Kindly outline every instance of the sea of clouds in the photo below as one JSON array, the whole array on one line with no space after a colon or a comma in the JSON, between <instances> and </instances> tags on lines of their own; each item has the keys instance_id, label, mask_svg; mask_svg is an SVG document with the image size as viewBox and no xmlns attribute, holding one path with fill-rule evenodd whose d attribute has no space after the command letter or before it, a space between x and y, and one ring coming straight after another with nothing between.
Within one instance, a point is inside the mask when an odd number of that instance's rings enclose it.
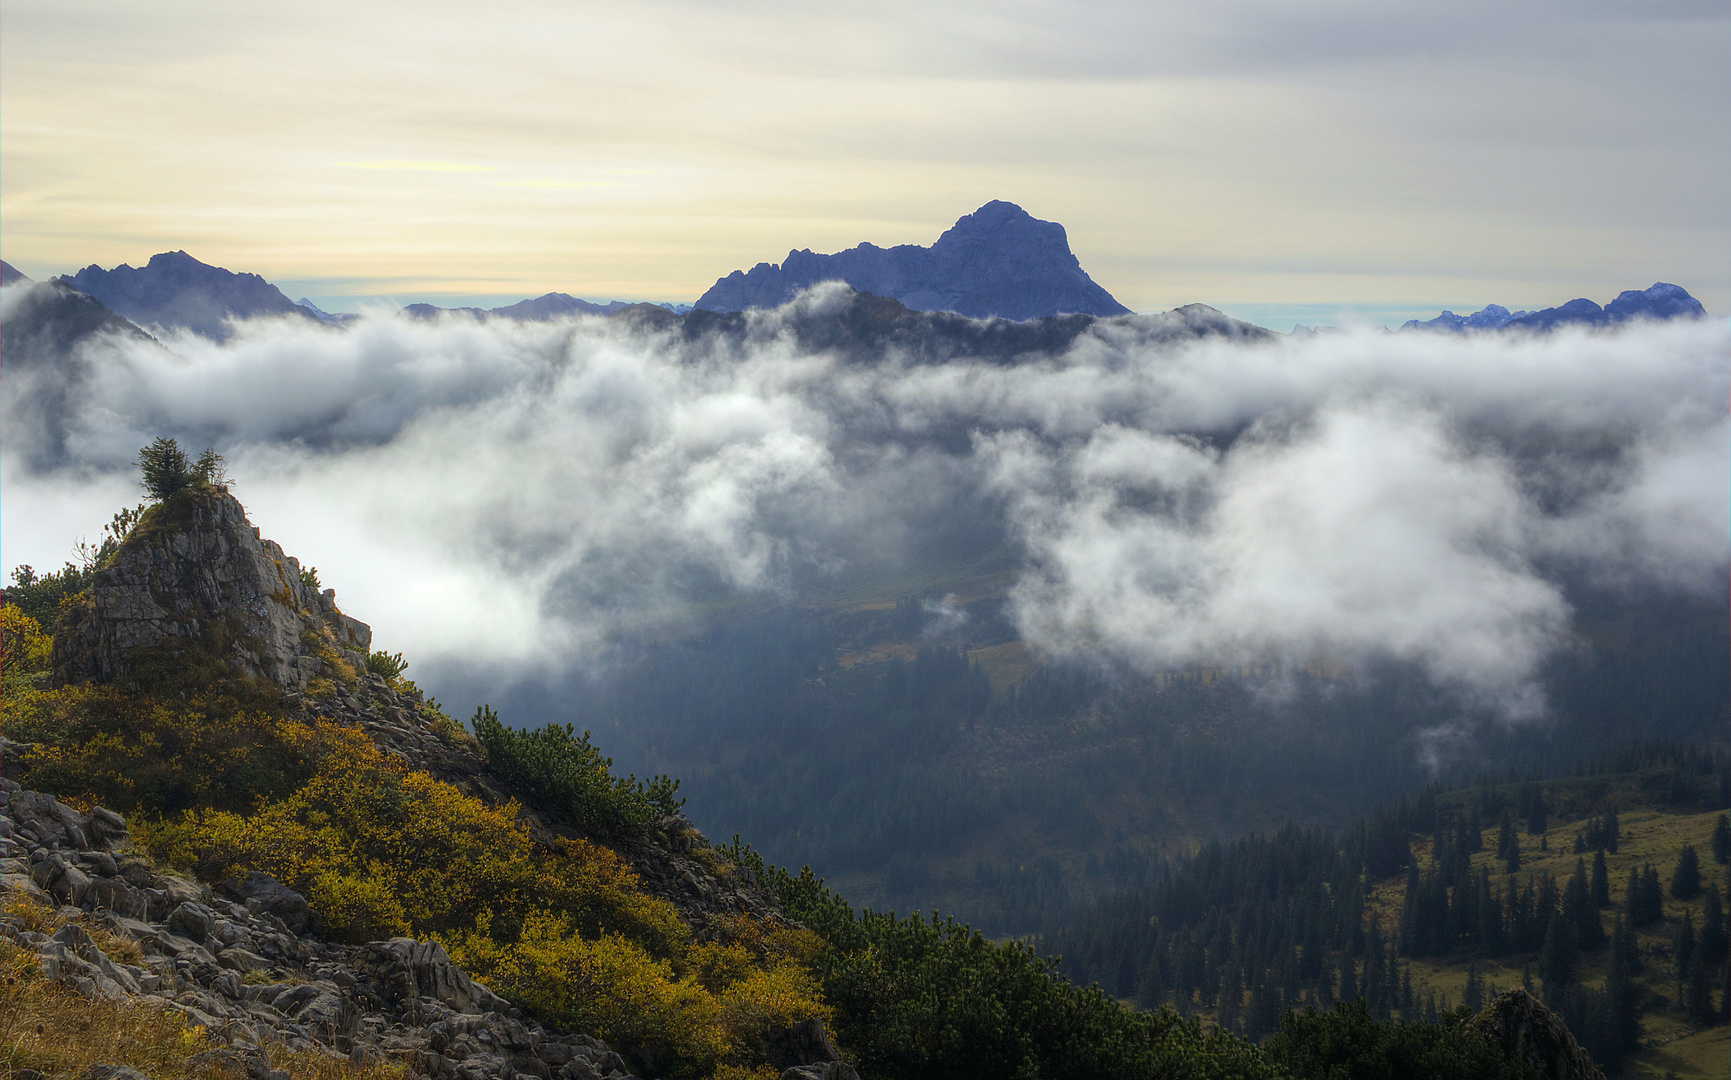
<instances>
[{"instance_id":1,"label":"sea of clouds","mask_svg":"<svg viewBox=\"0 0 1731 1080\"><path fill-rule=\"evenodd\" d=\"M1414 665L1467 706L1512 719L1541 715L1540 665L1571 641L1570 581L1616 590L1724 596L1731 536L1731 336L1721 318L1529 336L1397 334L1366 328L1308 338L1151 344L1134 320L1100 322L1056 356L926 363L893 353L862 361L802 348L789 323L846 302L846 293L824 286L779 311L751 313L744 335L692 337L623 320L419 322L377 312L342 330L279 320L246 324L224 345L189 336L90 342L75 363L7 357L0 436L0 539L5 567L51 567L139 494L131 460L157 434L221 450L254 523L334 586L344 609L373 624L380 647L408 652L422 674L486 667L500 681L566 670L595 658L619 632L677 625L717 597L780 593L914 550L954 515L987 515L1019 554L1009 609L1023 636L1046 652L1152 672L1198 663L1397 661ZM16 318L25 295L14 286L0 302L0 318Z\"/></svg>"}]
</instances>

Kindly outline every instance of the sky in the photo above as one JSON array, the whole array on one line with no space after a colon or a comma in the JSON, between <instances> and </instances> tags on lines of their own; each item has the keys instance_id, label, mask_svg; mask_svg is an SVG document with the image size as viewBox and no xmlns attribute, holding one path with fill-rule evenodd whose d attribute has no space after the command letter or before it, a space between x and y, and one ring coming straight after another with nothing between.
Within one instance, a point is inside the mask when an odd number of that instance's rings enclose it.
<instances>
[{"instance_id":1,"label":"sky","mask_svg":"<svg viewBox=\"0 0 1731 1080\"><path fill-rule=\"evenodd\" d=\"M1291 323L1384 322L1495 303L1530 309L1667 281L1685 286L1716 315L1731 307L1731 119L1731 8L1703 0L1418 3L1396 0L1056 3L580 2L297 4L4 0L0 5L0 256L35 278L182 249L207 262L256 273L333 311L415 301L497 304L556 290L591 299L693 300L719 276L796 250L932 242L954 219L997 197L1064 225L1085 270L1129 308L1150 312L1198 301L1282 330Z\"/></svg>"}]
</instances>

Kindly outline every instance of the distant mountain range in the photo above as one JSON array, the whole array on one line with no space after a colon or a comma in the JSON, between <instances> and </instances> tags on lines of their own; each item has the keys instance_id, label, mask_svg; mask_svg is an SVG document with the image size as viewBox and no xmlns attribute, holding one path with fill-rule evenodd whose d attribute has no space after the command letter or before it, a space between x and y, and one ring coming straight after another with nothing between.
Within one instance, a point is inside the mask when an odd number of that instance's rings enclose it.
<instances>
[{"instance_id":1,"label":"distant mountain range","mask_svg":"<svg viewBox=\"0 0 1731 1080\"><path fill-rule=\"evenodd\" d=\"M975 318L998 317L1023 320L1063 314L1122 315L1130 312L1083 271L1061 224L1037 219L1012 202L992 201L960 219L929 248L904 244L886 249L867 243L828 256L805 249L790 252L782 264L760 263L748 271L736 271L718 280L694 305L698 309L722 312L777 307L811 286L827 281L843 281L856 291L892 298L914 311L949 311Z\"/></svg>"},{"instance_id":2,"label":"distant mountain range","mask_svg":"<svg viewBox=\"0 0 1731 1080\"><path fill-rule=\"evenodd\" d=\"M1563 305L1532 312L1511 311L1494 303L1466 317L1445 310L1436 318L1427 321L1409 320L1400 329L1462 332L1473 330L1505 329L1549 330L1561 325L1607 325L1637 319L1699 318L1705 315L1705 308L1684 289L1676 285L1660 282L1644 290L1627 290L1603 307L1587 298L1575 299Z\"/></svg>"},{"instance_id":3,"label":"distant mountain range","mask_svg":"<svg viewBox=\"0 0 1731 1080\"><path fill-rule=\"evenodd\" d=\"M140 325L187 329L218 342L228 339L230 322L262 316L315 317L257 274L234 272L199 261L182 250L153 255L145 267L136 268L123 264L109 271L93 265L61 280L100 302L110 310Z\"/></svg>"},{"instance_id":4,"label":"distant mountain range","mask_svg":"<svg viewBox=\"0 0 1731 1080\"><path fill-rule=\"evenodd\" d=\"M901 317L911 313L943 313L972 319L1061 320L1051 326L1005 337L1031 341L1069 333L1062 319L1107 318L1132 314L1082 270L1061 224L1035 219L1014 203L994 201L961 218L930 247L903 245L886 249L867 243L830 255L794 250L781 265L765 263L720 278L695 304L594 303L558 291L492 309L411 304L401 314L420 320L455 317L541 322L576 316L612 316L648 308L681 316L694 311L714 315L783 305L814 285L840 280L869 301L887 300L888 304L850 305L849 312L870 311L872 335L893 323L903 335L916 324ZM137 327L188 330L216 341L226 340L235 321L264 316L304 319L339 328L360 316L325 311L307 298L295 302L262 277L206 264L181 250L153 255L145 266L89 267L53 281L57 288L82 294ZM1705 308L1682 287L1660 282L1644 290L1627 290L1604 306L1583 298L1539 311L1510 310L1494 303L1466 316L1446 310L1433 319L1406 321L1402 331L1456 332L1507 330L1547 331L1563 325L1607 326L1635 319L1703 318ZM48 335L56 340L109 323L84 312ZM63 296L40 304L38 321L73 310ZM960 330L934 323L917 333L955 339ZM0 285L31 280L0 261ZM1198 304L1177 310L1226 317ZM1292 331L1301 337L1318 331L1300 325ZM836 325L849 323L856 315L843 315Z\"/></svg>"}]
</instances>

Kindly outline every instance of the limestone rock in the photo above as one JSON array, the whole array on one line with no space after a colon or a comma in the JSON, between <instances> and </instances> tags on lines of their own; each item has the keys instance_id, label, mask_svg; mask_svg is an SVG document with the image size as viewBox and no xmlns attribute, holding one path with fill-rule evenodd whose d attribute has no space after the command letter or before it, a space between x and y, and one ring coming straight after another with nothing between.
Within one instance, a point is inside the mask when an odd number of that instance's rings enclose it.
<instances>
[{"instance_id":1,"label":"limestone rock","mask_svg":"<svg viewBox=\"0 0 1731 1080\"><path fill-rule=\"evenodd\" d=\"M152 509L96 577L88 598L63 618L54 638L52 663L57 684L122 679L142 656L157 651L178 654L196 650L225 662L245 675L267 678L286 689L303 689L313 676L335 674L333 663L346 663L350 680L362 669L371 643L370 627L337 611L332 590L321 593L301 582L299 563L250 525L241 504L224 490L188 487Z\"/></svg>"},{"instance_id":2,"label":"limestone rock","mask_svg":"<svg viewBox=\"0 0 1731 1080\"><path fill-rule=\"evenodd\" d=\"M1604 1074L1575 1040L1559 1016L1525 990L1518 987L1504 992L1469 1022L1468 1027L1541 1069L1555 1080L1604 1080Z\"/></svg>"}]
</instances>

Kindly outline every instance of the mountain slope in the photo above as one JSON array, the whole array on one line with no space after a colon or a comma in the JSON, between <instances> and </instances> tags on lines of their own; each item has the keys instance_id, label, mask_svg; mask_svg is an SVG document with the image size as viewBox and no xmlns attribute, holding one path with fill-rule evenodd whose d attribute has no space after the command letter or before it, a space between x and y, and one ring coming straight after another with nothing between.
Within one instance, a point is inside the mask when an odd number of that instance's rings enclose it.
<instances>
[{"instance_id":1,"label":"mountain slope","mask_svg":"<svg viewBox=\"0 0 1731 1080\"><path fill-rule=\"evenodd\" d=\"M780 266L762 262L747 272L736 271L718 280L695 304L695 308L720 312L781 306L803 290L826 281L841 281L860 292L893 298L915 311L950 311L976 318L1030 319L1072 313L1109 317L1129 312L1083 271L1060 224L1035 219L1013 203L993 201L960 219L929 248L908 244L886 249L867 243L832 255L816 254L807 249L791 252Z\"/></svg>"}]
</instances>

